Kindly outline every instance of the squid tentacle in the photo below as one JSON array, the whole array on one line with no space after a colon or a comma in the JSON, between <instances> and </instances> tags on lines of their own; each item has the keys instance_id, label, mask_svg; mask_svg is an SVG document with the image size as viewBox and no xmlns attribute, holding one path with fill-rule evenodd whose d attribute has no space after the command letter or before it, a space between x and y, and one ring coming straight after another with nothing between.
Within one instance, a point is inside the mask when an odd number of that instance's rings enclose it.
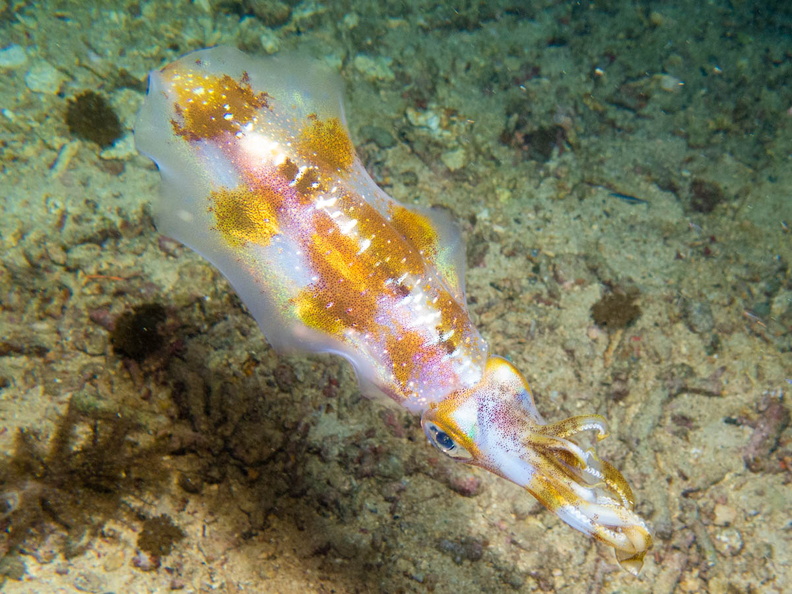
<instances>
[{"instance_id":1,"label":"squid tentacle","mask_svg":"<svg viewBox=\"0 0 792 594\"><path fill-rule=\"evenodd\" d=\"M571 437L589 430L596 430L598 441L608 435L604 419L595 415L570 418L559 422L536 427L525 440L525 445L530 454L528 461L535 467L536 473L526 488L531 494L570 525L614 547L620 564L629 571L637 574L646 551L650 548L652 539L648 527L634 511L634 497L632 491L620 472L608 462L599 458L593 449L583 450Z\"/></svg>"}]
</instances>

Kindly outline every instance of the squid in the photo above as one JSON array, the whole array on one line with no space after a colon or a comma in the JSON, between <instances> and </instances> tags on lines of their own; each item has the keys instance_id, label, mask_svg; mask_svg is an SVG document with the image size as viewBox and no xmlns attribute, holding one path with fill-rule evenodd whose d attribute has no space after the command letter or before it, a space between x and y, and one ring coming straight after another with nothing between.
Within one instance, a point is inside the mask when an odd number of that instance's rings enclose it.
<instances>
[{"instance_id":1,"label":"squid","mask_svg":"<svg viewBox=\"0 0 792 594\"><path fill-rule=\"evenodd\" d=\"M396 202L374 183L357 156L345 122L340 77L319 62L293 57L255 58L227 46L193 52L150 74L148 91L135 126L137 149L156 163L161 176L161 193L153 206L157 228L205 257L226 277L250 311L272 347L282 352L330 352L352 363L364 394L388 398L419 416L428 441L449 458L488 470L522 487L568 525L612 547L621 566L636 575L652 543L651 530L635 510L635 497L620 471L580 444L580 434L591 433L597 442L609 435L604 417L588 414L548 423L539 414L527 381L509 360L493 354L469 317L465 297L463 240L447 212Z\"/></svg>"}]
</instances>

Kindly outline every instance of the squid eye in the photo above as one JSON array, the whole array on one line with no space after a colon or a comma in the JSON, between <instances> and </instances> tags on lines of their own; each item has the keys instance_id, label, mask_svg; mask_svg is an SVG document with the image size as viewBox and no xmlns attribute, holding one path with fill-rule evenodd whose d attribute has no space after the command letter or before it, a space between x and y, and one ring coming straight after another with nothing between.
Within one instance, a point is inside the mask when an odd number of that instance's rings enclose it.
<instances>
[{"instance_id":1,"label":"squid eye","mask_svg":"<svg viewBox=\"0 0 792 594\"><path fill-rule=\"evenodd\" d=\"M432 445L445 454L455 459L465 461L472 459L472 455L467 450L457 443L454 440L450 435L441 429L435 424L431 422L425 422L424 426L425 432Z\"/></svg>"}]
</instances>

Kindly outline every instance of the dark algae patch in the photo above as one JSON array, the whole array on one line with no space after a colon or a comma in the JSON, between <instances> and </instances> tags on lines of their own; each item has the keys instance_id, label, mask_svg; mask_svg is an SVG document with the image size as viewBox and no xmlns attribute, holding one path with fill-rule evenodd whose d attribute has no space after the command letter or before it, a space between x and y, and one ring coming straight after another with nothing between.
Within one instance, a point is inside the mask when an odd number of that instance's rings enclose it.
<instances>
[{"instance_id":1,"label":"dark algae patch","mask_svg":"<svg viewBox=\"0 0 792 594\"><path fill-rule=\"evenodd\" d=\"M166 311L164 307L158 304L144 304L136 307L131 311L123 313L117 320L111 338L114 351L119 354L140 362L158 351L164 345L164 338L157 327L166 320Z\"/></svg>"},{"instance_id":2,"label":"dark algae patch","mask_svg":"<svg viewBox=\"0 0 792 594\"><path fill-rule=\"evenodd\" d=\"M142 531L137 540L137 546L142 550L156 557L167 556L171 552L174 545L186 536L183 530L175 524L168 515L163 514L145 520Z\"/></svg>"},{"instance_id":3,"label":"dark algae patch","mask_svg":"<svg viewBox=\"0 0 792 594\"><path fill-rule=\"evenodd\" d=\"M605 295L591 307L591 317L597 325L610 331L626 328L637 320L641 313L640 307L634 303L640 293L637 288L624 289L617 287L612 292Z\"/></svg>"},{"instance_id":4,"label":"dark algae patch","mask_svg":"<svg viewBox=\"0 0 792 594\"><path fill-rule=\"evenodd\" d=\"M107 100L101 95L91 90L87 90L68 101L65 120L70 132L74 135L82 139L91 141L103 148L110 146L122 136L123 131L119 118Z\"/></svg>"},{"instance_id":5,"label":"dark algae patch","mask_svg":"<svg viewBox=\"0 0 792 594\"><path fill-rule=\"evenodd\" d=\"M126 497L152 491L162 484L165 474L161 460L163 450L157 443L142 446L136 439L140 429L135 421L114 411L81 410L72 401L63 415L59 418L50 438L46 441L38 433L25 429L19 429L12 453L0 462L0 556L6 555L31 539L42 538L54 525L67 533L62 553L67 559L81 554L108 519L119 515L127 508Z\"/></svg>"},{"instance_id":6,"label":"dark algae patch","mask_svg":"<svg viewBox=\"0 0 792 594\"><path fill-rule=\"evenodd\" d=\"M697 178L692 181L691 186L690 204L692 209L696 212L707 214L711 213L718 205L726 199L723 191L719 185L702 179Z\"/></svg>"}]
</instances>

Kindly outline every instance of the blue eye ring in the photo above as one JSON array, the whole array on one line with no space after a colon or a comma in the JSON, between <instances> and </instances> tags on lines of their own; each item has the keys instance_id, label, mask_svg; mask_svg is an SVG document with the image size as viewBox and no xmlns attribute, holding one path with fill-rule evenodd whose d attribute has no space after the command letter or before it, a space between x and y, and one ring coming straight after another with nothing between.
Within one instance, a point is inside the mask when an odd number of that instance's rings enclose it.
<instances>
[{"instance_id":1,"label":"blue eye ring","mask_svg":"<svg viewBox=\"0 0 792 594\"><path fill-rule=\"evenodd\" d=\"M433 422L428 421L424 423L424 429L428 439L433 446L448 456L457 460L468 461L474 457L466 449L454 441L450 434L441 428Z\"/></svg>"},{"instance_id":2,"label":"blue eye ring","mask_svg":"<svg viewBox=\"0 0 792 594\"><path fill-rule=\"evenodd\" d=\"M450 450L455 449L456 445L452 438L446 433L441 431L437 431L435 435L435 440L439 446L445 450Z\"/></svg>"}]
</instances>

